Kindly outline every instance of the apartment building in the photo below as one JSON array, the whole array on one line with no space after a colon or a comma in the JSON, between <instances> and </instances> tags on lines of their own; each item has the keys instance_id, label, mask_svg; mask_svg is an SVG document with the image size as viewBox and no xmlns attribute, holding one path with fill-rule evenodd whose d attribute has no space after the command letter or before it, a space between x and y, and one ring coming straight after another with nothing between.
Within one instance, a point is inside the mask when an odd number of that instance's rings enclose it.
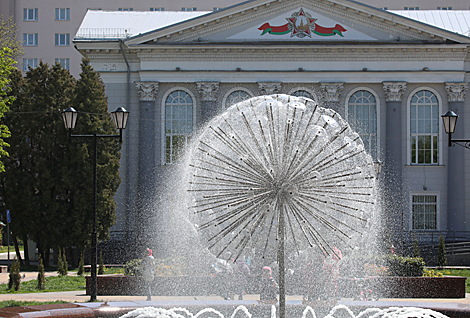
<instances>
[{"instance_id":1,"label":"apartment building","mask_svg":"<svg viewBox=\"0 0 470 318\"><path fill-rule=\"evenodd\" d=\"M80 61L82 56L74 47L72 41L85 15L88 10L133 11L215 11L232 6L243 1L235 0L206 0L202 1L188 0L138 0L134 1L124 0L83 0L79 1L69 0L1 0L0 5L0 14L5 19L12 16L19 29L18 39L24 44L24 55L19 58L19 68L25 71L30 67L36 67L40 60L49 64L60 63L76 77L80 72ZM359 2L387 10L470 10L470 3L466 0L365 0ZM119 32L119 30L106 30L106 32Z\"/></svg>"}]
</instances>

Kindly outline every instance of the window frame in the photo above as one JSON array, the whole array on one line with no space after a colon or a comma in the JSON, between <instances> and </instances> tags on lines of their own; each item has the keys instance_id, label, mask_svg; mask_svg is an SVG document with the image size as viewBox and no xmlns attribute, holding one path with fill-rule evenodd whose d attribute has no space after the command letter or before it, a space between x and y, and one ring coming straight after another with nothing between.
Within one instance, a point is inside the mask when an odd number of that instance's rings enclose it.
<instances>
[{"instance_id":1,"label":"window frame","mask_svg":"<svg viewBox=\"0 0 470 318\"><path fill-rule=\"evenodd\" d=\"M70 21L70 8L55 8L55 21ZM64 19L61 19L61 10L66 10L64 11L65 17Z\"/></svg>"},{"instance_id":2,"label":"window frame","mask_svg":"<svg viewBox=\"0 0 470 318\"><path fill-rule=\"evenodd\" d=\"M443 148L443 134L444 130L442 124L442 120L438 117L438 130L437 139L438 163L423 164L413 163L411 161L412 154L411 149L412 140L411 131L411 101L414 95L420 91L429 91L435 95L438 101L438 116L442 115L443 104L443 100L441 96L437 90L431 87L426 86L416 87L413 91L411 91L407 98L407 111L406 115L407 121L407 159L406 163L410 166L434 166L443 165Z\"/></svg>"},{"instance_id":3,"label":"window frame","mask_svg":"<svg viewBox=\"0 0 470 318\"><path fill-rule=\"evenodd\" d=\"M55 33L55 46L63 47L67 47L70 46L70 34L68 33ZM61 44L61 36L64 35L65 37L65 44Z\"/></svg>"},{"instance_id":4,"label":"window frame","mask_svg":"<svg viewBox=\"0 0 470 318\"><path fill-rule=\"evenodd\" d=\"M152 7L151 6L150 11L157 12L161 12L165 11L165 8L163 7Z\"/></svg>"},{"instance_id":5,"label":"window frame","mask_svg":"<svg viewBox=\"0 0 470 318\"><path fill-rule=\"evenodd\" d=\"M410 209L409 229L413 231L427 232L434 231L439 231L441 227L440 216L440 193L438 192L427 191L423 192L422 191L418 192L410 192L410 195L409 200L410 204L409 211ZM414 217L413 212L413 197L415 196L435 196L436 198L436 228L434 229L425 229L427 228L420 229L416 229L414 228L413 217Z\"/></svg>"},{"instance_id":6,"label":"window frame","mask_svg":"<svg viewBox=\"0 0 470 318\"><path fill-rule=\"evenodd\" d=\"M118 8L118 11L124 11L122 12L129 11L134 11L133 8L134 7L121 7L123 8Z\"/></svg>"},{"instance_id":7,"label":"window frame","mask_svg":"<svg viewBox=\"0 0 470 318\"><path fill-rule=\"evenodd\" d=\"M26 47L33 47L38 46L38 33L23 33L23 46ZM33 40L31 45L29 42L29 36L33 36L32 37Z\"/></svg>"},{"instance_id":8,"label":"window frame","mask_svg":"<svg viewBox=\"0 0 470 318\"><path fill-rule=\"evenodd\" d=\"M23 8L23 21L26 22L38 21L38 8ZM30 12L34 13L33 14L33 18L31 19L29 19L29 10L35 10Z\"/></svg>"},{"instance_id":9,"label":"window frame","mask_svg":"<svg viewBox=\"0 0 470 318\"><path fill-rule=\"evenodd\" d=\"M166 91L161 100L161 128L162 126L161 134L161 154L160 152L161 160L161 165L172 165L176 162L166 163L166 137L167 135L165 131L166 127L166 100L173 92L178 91L183 91L189 95L193 102L192 106L193 108L191 134L186 136L192 137L195 131L196 127L196 113L198 106L198 101L195 96L190 90L185 87L173 87Z\"/></svg>"},{"instance_id":10,"label":"window frame","mask_svg":"<svg viewBox=\"0 0 470 318\"><path fill-rule=\"evenodd\" d=\"M351 90L347 95L345 99L345 118L349 125L349 101L352 96L356 93L360 91L366 91L373 95L375 99L376 107L376 152L375 156L371 156L376 160L381 160L381 138L380 134L381 130L381 107L380 100L379 96L375 90L369 87L361 86L362 87L357 87Z\"/></svg>"},{"instance_id":11,"label":"window frame","mask_svg":"<svg viewBox=\"0 0 470 318\"><path fill-rule=\"evenodd\" d=\"M36 58L23 58L23 70L24 72L28 72L29 70L28 66L30 66L29 61L33 61L34 66L30 68L32 69L36 68L38 65L38 59ZM25 61L28 61L26 64Z\"/></svg>"}]
</instances>

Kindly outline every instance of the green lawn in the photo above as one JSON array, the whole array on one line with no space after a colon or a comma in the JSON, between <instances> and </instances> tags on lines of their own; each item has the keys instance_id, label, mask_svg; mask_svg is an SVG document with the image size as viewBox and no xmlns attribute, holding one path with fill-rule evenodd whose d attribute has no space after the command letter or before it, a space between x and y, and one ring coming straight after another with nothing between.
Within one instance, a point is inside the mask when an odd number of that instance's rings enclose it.
<instances>
[{"instance_id":1,"label":"green lawn","mask_svg":"<svg viewBox=\"0 0 470 318\"><path fill-rule=\"evenodd\" d=\"M69 303L65 301L51 301L47 302L33 301L22 301L8 300L6 301L0 301L0 308L9 307L29 306L37 305L56 304Z\"/></svg>"},{"instance_id":2,"label":"green lawn","mask_svg":"<svg viewBox=\"0 0 470 318\"><path fill-rule=\"evenodd\" d=\"M0 249L0 253L7 253L8 251L8 246L1 246ZM15 248L14 246L10 246L10 253L14 253L15 252ZM24 249L22 245L20 245L19 248L20 251L23 251Z\"/></svg>"},{"instance_id":3,"label":"green lawn","mask_svg":"<svg viewBox=\"0 0 470 318\"><path fill-rule=\"evenodd\" d=\"M21 282L21 286L20 291L14 291L8 289L8 284L0 284L0 294L12 294L23 293L46 292L54 292L67 291L84 290L86 287L85 276L51 276L46 278L45 290L37 290L37 280L32 280L24 282Z\"/></svg>"}]
</instances>

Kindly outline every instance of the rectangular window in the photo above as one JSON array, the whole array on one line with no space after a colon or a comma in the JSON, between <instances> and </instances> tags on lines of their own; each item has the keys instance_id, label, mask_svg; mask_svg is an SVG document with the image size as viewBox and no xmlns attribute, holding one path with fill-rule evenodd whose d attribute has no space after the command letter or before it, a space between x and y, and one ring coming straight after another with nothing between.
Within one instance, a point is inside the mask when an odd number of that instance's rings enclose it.
<instances>
[{"instance_id":1,"label":"rectangular window","mask_svg":"<svg viewBox=\"0 0 470 318\"><path fill-rule=\"evenodd\" d=\"M388 7L382 7L384 8L380 8L383 10L388 10Z\"/></svg>"},{"instance_id":2,"label":"rectangular window","mask_svg":"<svg viewBox=\"0 0 470 318\"><path fill-rule=\"evenodd\" d=\"M219 11L225 8L217 7L213 7L213 11Z\"/></svg>"},{"instance_id":3,"label":"rectangular window","mask_svg":"<svg viewBox=\"0 0 470 318\"><path fill-rule=\"evenodd\" d=\"M437 7L437 10L452 10L452 7Z\"/></svg>"},{"instance_id":4,"label":"rectangular window","mask_svg":"<svg viewBox=\"0 0 470 318\"><path fill-rule=\"evenodd\" d=\"M151 10L149 11L165 11L164 8L165 7L154 7L149 9Z\"/></svg>"},{"instance_id":5,"label":"rectangular window","mask_svg":"<svg viewBox=\"0 0 470 318\"><path fill-rule=\"evenodd\" d=\"M36 33L32 34L24 33L23 36L23 46L37 46L38 44L38 34Z\"/></svg>"},{"instance_id":6,"label":"rectangular window","mask_svg":"<svg viewBox=\"0 0 470 318\"><path fill-rule=\"evenodd\" d=\"M197 11L197 8L195 7L191 7L193 8L189 7L182 7L181 11Z\"/></svg>"},{"instance_id":7,"label":"rectangular window","mask_svg":"<svg viewBox=\"0 0 470 318\"><path fill-rule=\"evenodd\" d=\"M70 8L56 8L55 11L55 20L70 20Z\"/></svg>"},{"instance_id":8,"label":"rectangular window","mask_svg":"<svg viewBox=\"0 0 470 318\"><path fill-rule=\"evenodd\" d=\"M28 9L30 8L25 8L24 11L24 21L38 21L38 8L34 8Z\"/></svg>"},{"instance_id":9,"label":"rectangular window","mask_svg":"<svg viewBox=\"0 0 470 318\"><path fill-rule=\"evenodd\" d=\"M118 11L133 11L133 8L119 8Z\"/></svg>"},{"instance_id":10,"label":"rectangular window","mask_svg":"<svg viewBox=\"0 0 470 318\"><path fill-rule=\"evenodd\" d=\"M32 58L34 59L23 59L23 71L27 72L29 69L29 68L33 69L37 67L37 58Z\"/></svg>"},{"instance_id":11,"label":"rectangular window","mask_svg":"<svg viewBox=\"0 0 470 318\"><path fill-rule=\"evenodd\" d=\"M412 226L414 230L437 230L437 195L412 195Z\"/></svg>"},{"instance_id":12,"label":"rectangular window","mask_svg":"<svg viewBox=\"0 0 470 318\"><path fill-rule=\"evenodd\" d=\"M404 10L419 10L419 7L404 7Z\"/></svg>"},{"instance_id":13,"label":"rectangular window","mask_svg":"<svg viewBox=\"0 0 470 318\"><path fill-rule=\"evenodd\" d=\"M69 70L69 58L57 58L56 57L55 62L60 64L63 68Z\"/></svg>"},{"instance_id":14,"label":"rectangular window","mask_svg":"<svg viewBox=\"0 0 470 318\"><path fill-rule=\"evenodd\" d=\"M68 34L55 34L55 45L58 46L69 46L70 44L70 35Z\"/></svg>"}]
</instances>

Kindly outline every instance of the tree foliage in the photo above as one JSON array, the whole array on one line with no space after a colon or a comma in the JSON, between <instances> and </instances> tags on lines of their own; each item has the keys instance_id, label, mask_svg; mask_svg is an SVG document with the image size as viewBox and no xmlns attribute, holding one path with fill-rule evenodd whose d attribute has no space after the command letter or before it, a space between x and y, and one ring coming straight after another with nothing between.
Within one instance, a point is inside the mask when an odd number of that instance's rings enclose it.
<instances>
[{"instance_id":1,"label":"tree foliage","mask_svg":"<svg viewBox=\"0 0 470 318\"><path fill-rule=\"evenodd\" d=\"M11 17L5 20L2 15L0 18L0 49L8 48L11 52L10 53L12 58L14 59L18 57L23 54L22 45L17 39L17 34L19 33L19 29L14 22L13 17Z\"/></svg>"},{"instance_id":2,"label":"tree foliage","mask_svg":"<svg viewBox=\"0 0 470 318\"><path fill-rule=\"evenodd\" d=\"M10 157L5 163L6 171L1 178L0 197L7 208L11 210L12 218L11 228L14 234L25 240L29 238L36 242L44 260L48 260L46 253L50 248L60 248L68 246L76 246L82 249L88 246L91 240L93 207L93 147L88 139L74 138L70 141L61 117L61 111L71 106L80 112L74 134L84 135L101 134L105 135L116 134L111 118L107 110L107 102L102 81L86 60L83 60L81 77L77 81L57 63L51 67L41 62L38 67L27 72L24 79L19 71L11 75L11 95L16 97L6 119L12 132ZM118 140L105 139L98 142L98 178L97 199L98 233L101 240L108 239L109 229L115 222L115 209L114 196L120 183L119 172L120 144Z\"/></svg>"},{"instance_id":3,"label":"tree foliage","mask_svg":"<svg viewBox=\"0 0 470 318\"><path fill-rule=\"evenodd\" d=\"M10 77L15 68L15 62L12 57L12 50L7 47L0 47L0 121L4 116L4 115L9 109L9 104L14 101L14 97L8 94L11 89L9 86L10 82ZM8 152L4 149L10 145L4 139L10 137L10 132L7 126L3 123L3 119L0 125L0 158L8 156ZM0 161L0 172L4 172L4 165L2 161ZM1 31L1 25L0 28Z\"/></svg>"},{"instance_id":4,"label":"tree foliage","mask_svg":"<svg viewBox=\"0 0 470 318\"><path fill-rule=\"evenodd\" d=\"M442 235L439 237L438 250L438 266L441 268L447 265L447 258L445 248L445 240L443 236Z\"/></svg>"}]
</instances>

